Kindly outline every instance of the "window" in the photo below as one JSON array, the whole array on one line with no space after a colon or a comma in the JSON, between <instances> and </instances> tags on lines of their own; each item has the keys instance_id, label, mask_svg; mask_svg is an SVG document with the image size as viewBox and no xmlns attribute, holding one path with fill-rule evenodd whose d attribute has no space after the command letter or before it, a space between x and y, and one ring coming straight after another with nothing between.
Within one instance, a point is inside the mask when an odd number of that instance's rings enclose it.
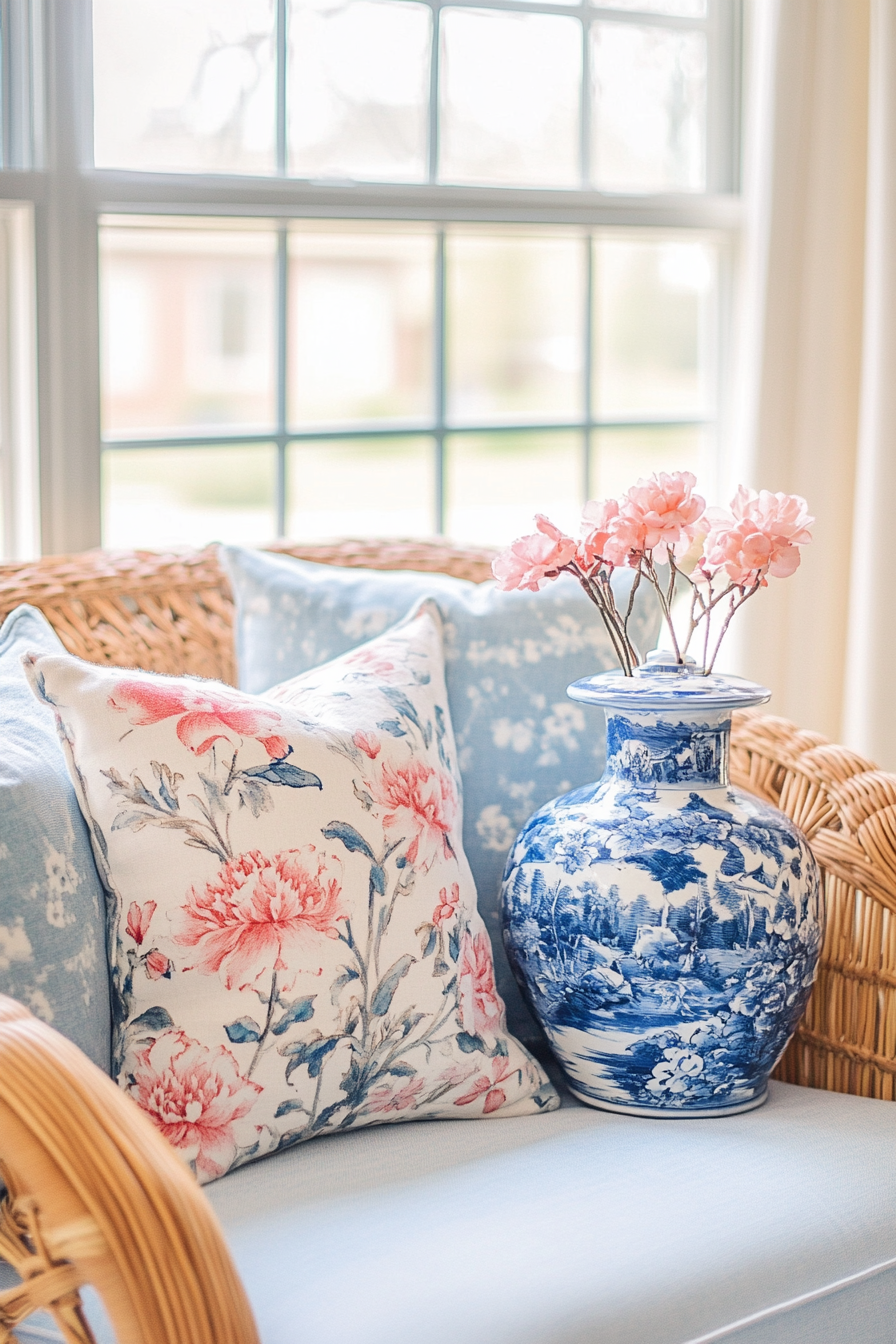
<instances>
[{"instance_id":1,"label":"window","mask_svg":"<svg viewBox=\"0 0 896 1344\"><path fill-rule=\"evenodd\" d=\"M737 231L739 0L620 0L602 5L529 0L101 0L73 0L62 16L50 7L54 58L67 64L67 84L54 83L47 116L46 226L68 218L37 289L70 341L79 329L80 371L52 368L63 356L43 348L40 368L79 401L74 434L57 424L43 474L43 531L116 546L200 544L218 538L257 543L273 536L430 535L487 543L506 542L542 508L571 526L585 496L611 491L641 472L680 464L713 474L722 436L732 242ZM53 280L53 262L92 257L65 281ZM56 199L55 183L77 183L77 208ZM79 522L66 516L60 478L79 507Z\"/></svg>"}]
</instances>

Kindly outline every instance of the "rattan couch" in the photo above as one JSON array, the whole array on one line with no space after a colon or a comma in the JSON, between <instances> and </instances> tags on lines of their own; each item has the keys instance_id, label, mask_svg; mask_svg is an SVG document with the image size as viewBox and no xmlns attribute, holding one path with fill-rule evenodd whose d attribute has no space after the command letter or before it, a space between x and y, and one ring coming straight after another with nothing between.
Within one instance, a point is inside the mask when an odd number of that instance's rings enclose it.
<instances>
[{"instance_id":1,"label":"rattan couch","mask_svg":"<svg viewBox=\"0 0 896 1344\"><path fill-rule=\"evenodd\" d=\"M78 1285L91 1282L99 1288L122 1344L243 1344L257 1339L249 1307L212 1213L183 1165L129 1100L70 1044L9 999L0 999L0 1157L9 1194L0 1219L0 1253L26 1280L22 1289L0 1294L0 1344L11 1337L4 1328L41 1306L50 1307L66 1338L84 1344L92 1338L79 1306ZM857 754L771 715L738 714L731 749L734 781L777 804L804 828L823 870L827 905L827 929L819 978L806 1016L776 1074L782 1081L885 1100L896 1100L896 776L881 772ZM0 568L0 619L22 601L42 609L69 651L91 661L235 680L232 598L213 550L179 555L95 552ZM446 572L479 582L489 576L490 553L441 544L359 542L328 546L280 546L291 554L327 563Z\"/></svg>"}]
</instances>

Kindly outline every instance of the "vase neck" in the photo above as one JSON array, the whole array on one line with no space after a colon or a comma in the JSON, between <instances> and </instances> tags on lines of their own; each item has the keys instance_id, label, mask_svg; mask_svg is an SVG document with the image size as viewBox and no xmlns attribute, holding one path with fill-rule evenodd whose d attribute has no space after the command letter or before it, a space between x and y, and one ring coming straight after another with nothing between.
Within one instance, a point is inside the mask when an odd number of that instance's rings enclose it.
<instances>
[{"instance_id":1,"label":"vase neck","mask_svg":"<svg viewBox=\"0 0 896 1344\"><path fill-rule=\"evenodd\" d=\"M728 768L731 719L728 713L695 713L682 720L680 713L647 712L622 714L607 711L607 755L606 774L636 785L641 784L675 789L725 787L729 783Z\"/></svg>"}]
</instances>

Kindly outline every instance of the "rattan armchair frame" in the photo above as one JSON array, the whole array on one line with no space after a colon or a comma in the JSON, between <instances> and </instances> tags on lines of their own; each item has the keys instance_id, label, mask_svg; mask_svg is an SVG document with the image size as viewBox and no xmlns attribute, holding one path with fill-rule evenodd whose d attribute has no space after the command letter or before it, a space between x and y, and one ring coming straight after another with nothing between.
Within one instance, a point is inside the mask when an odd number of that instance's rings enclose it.
<instances>
[{"instance_id":1,"label":"rattan armchair frame","mask_svg":"<svg viewBox=\"0 0 896 1344\"><path fill-rule=\"evenodd\" d=\"M0 1209L0 1253L22 1277L22 1286L0 1293L0 1342L11 1340L10 1328L37 1310L49 1310L69 1344L94 1344L81 1304L78 1289L88 1282L99 1291L120 1344L259 1344L252 1315L213 1212L188 1168L134 1103L76 1047L10 999L0 996L0 1151L7 1194Z\"/></svg>"}]
</instances>

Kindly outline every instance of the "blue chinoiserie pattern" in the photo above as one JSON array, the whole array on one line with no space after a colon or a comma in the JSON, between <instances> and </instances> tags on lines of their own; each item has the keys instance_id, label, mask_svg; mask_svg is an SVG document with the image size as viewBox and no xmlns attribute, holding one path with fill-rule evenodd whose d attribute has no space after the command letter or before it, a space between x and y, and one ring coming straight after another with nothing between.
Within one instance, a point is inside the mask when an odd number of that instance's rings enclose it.
<instances>
[{"instance_id":1,"label":"blue chinoiserie pattern","mask_svg":"<svg viewBox=\"0 0 896 1344\"><path fill-rule=\"evenodd\" d=\"M607 710L607 766L602 779L546 804L526 823L509 855L503 885L504 939L511 965L578 1097L597 1106L677 1116L733 1113L762 1103L770 1074L796 1027L814 981L823 930L818 869L804 836L779 810L728 784L731 709L769 698L766 689L733 678L705 677L669 667L654 654L652 664L629 679L614 674L589 678L570 687L571 697Z\"/></svg>"}]
</instances>

